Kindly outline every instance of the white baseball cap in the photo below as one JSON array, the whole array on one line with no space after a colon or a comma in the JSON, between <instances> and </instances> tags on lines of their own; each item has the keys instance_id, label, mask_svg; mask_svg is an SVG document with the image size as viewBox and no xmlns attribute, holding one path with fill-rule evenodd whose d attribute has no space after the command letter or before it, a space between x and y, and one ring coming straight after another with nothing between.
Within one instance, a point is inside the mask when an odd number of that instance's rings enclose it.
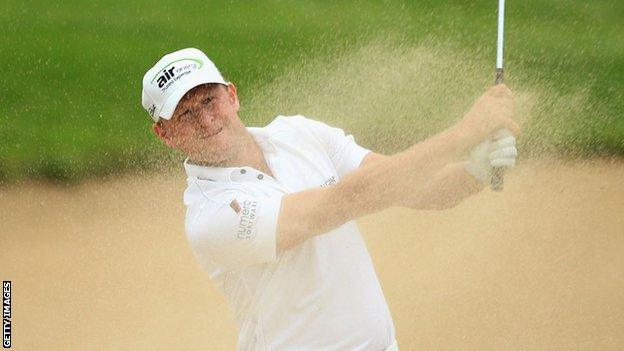
<instances>
[{"instance_id":1,"label":"white baseball cap","mask_svg":"<svg viewBox=\"0 0 624 351\"><path fill-rule=\"evenodd\" d=\"M193 48L186 48L165 55L150 69L146 72L143 78L142 103L144 108L156 123L160 118L171 119L177 105L186 92L199 85L209 83L216 83L228 85L212 61L200 50Z\"/></svg>"}]
</instances>

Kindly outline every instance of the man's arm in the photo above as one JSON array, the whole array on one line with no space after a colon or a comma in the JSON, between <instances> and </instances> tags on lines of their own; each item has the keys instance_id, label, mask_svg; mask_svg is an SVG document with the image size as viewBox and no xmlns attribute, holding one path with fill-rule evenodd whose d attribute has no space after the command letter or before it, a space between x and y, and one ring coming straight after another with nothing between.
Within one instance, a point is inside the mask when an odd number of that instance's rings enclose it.
<instances>
[{"instance_id":1,"label":"man's arm","mask_svg":"<svg viewBox=\"0 0 624 351\"><path fill-rule=\"evenodd\" d=\"M329 187L312 189L296 193L285 195L282 199L277 222L277 252L291 248L313 236L328 232L350 220L397 205L413 208L421 207L424 198L431 195L427 188L441 171L456 162L457 157L482 140L487 138L498 129L505 128L515 133L519 133L519 128L510 118L512 109L511 92L503 85L497 85L480 97L461 121L454 126L417 144L402 152L372 162L349 173L338 183ZM448 185L447 180L440 183Z\"/></svg>"}]
</instances>

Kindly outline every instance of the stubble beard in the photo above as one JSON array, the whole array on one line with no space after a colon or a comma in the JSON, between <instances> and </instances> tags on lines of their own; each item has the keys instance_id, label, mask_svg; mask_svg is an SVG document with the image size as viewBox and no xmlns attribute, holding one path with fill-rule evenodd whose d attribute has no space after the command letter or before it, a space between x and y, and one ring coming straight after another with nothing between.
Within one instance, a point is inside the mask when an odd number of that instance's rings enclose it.
<instances>
[{"instance_id":1,"label":"stubble beard","mask_svg":"<svg viewBox=\"0 0 624 351\"><path fill-rule=\"evenodd\" d=\"M224 136L228 139L216 145L211 145L214 147L207 146L203 149L199 150L195 156L190 158L195 163L208 166L219 167L227 167L236 164L238 158L244 150L245 146L245 135L239 129L234 126L231 126L224 131L229 134Z\"/></svg>"}]
</instances>

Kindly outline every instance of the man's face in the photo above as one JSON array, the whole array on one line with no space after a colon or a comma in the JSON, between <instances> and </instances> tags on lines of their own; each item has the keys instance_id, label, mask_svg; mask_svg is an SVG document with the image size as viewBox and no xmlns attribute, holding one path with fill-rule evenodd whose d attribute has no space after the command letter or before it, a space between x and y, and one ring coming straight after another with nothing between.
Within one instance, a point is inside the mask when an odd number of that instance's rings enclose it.
<instances>
[{"instance_id":1,"label":"man's face","mask_svg":"<svg viewBox=\"0 0 624 351\"><path fill-rule=\"evenodd\" d=\"M230 83L227 87L220 84L207 84L196 87L185 94L178 104L170 120L162 120L154 126L154 131L168 146L180 150L193 160L218 165L232 158L232 153L237 151L237 146L241 133L246 129L238 117L239 103L235 86Z\"/></svg>"}]
</instances>

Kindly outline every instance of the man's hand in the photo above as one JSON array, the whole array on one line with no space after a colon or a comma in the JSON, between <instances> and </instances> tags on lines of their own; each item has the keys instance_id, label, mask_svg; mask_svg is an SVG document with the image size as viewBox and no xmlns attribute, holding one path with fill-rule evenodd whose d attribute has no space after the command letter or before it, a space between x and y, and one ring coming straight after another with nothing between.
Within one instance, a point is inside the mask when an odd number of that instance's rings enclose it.
<instances>
[{"instance_id":1,"label":"man's hand","mask_svg":"<svg viewBox=\"0 0 624 351\"><path fill-rule=\"evenodd\" d=\"M478 98L469 111L455 126L456 131L465 137L467 142L472 145L479 143L480 141L490 139L496 131L503 129L507 129L514 135L520 134L520 127L512 120L513 112L513 94L504 84L500 84L491 88Z\"/></svg>"},{"instance_id":2,"label":"man's hand","mask_svg":"<svg viewBox=\"0 0 624 351\"><path fill-rule=\"evenodd\" d=\"M496 132L492 140L487 140L479 144L472 149L469 160L465 167L468 172L481 182L489 182L492 174L492 167L500 167L511 168L515 166L515 160L517 156L516 141L515 137L507 130L501 130Z\"/></svg>"}]
</instances>

